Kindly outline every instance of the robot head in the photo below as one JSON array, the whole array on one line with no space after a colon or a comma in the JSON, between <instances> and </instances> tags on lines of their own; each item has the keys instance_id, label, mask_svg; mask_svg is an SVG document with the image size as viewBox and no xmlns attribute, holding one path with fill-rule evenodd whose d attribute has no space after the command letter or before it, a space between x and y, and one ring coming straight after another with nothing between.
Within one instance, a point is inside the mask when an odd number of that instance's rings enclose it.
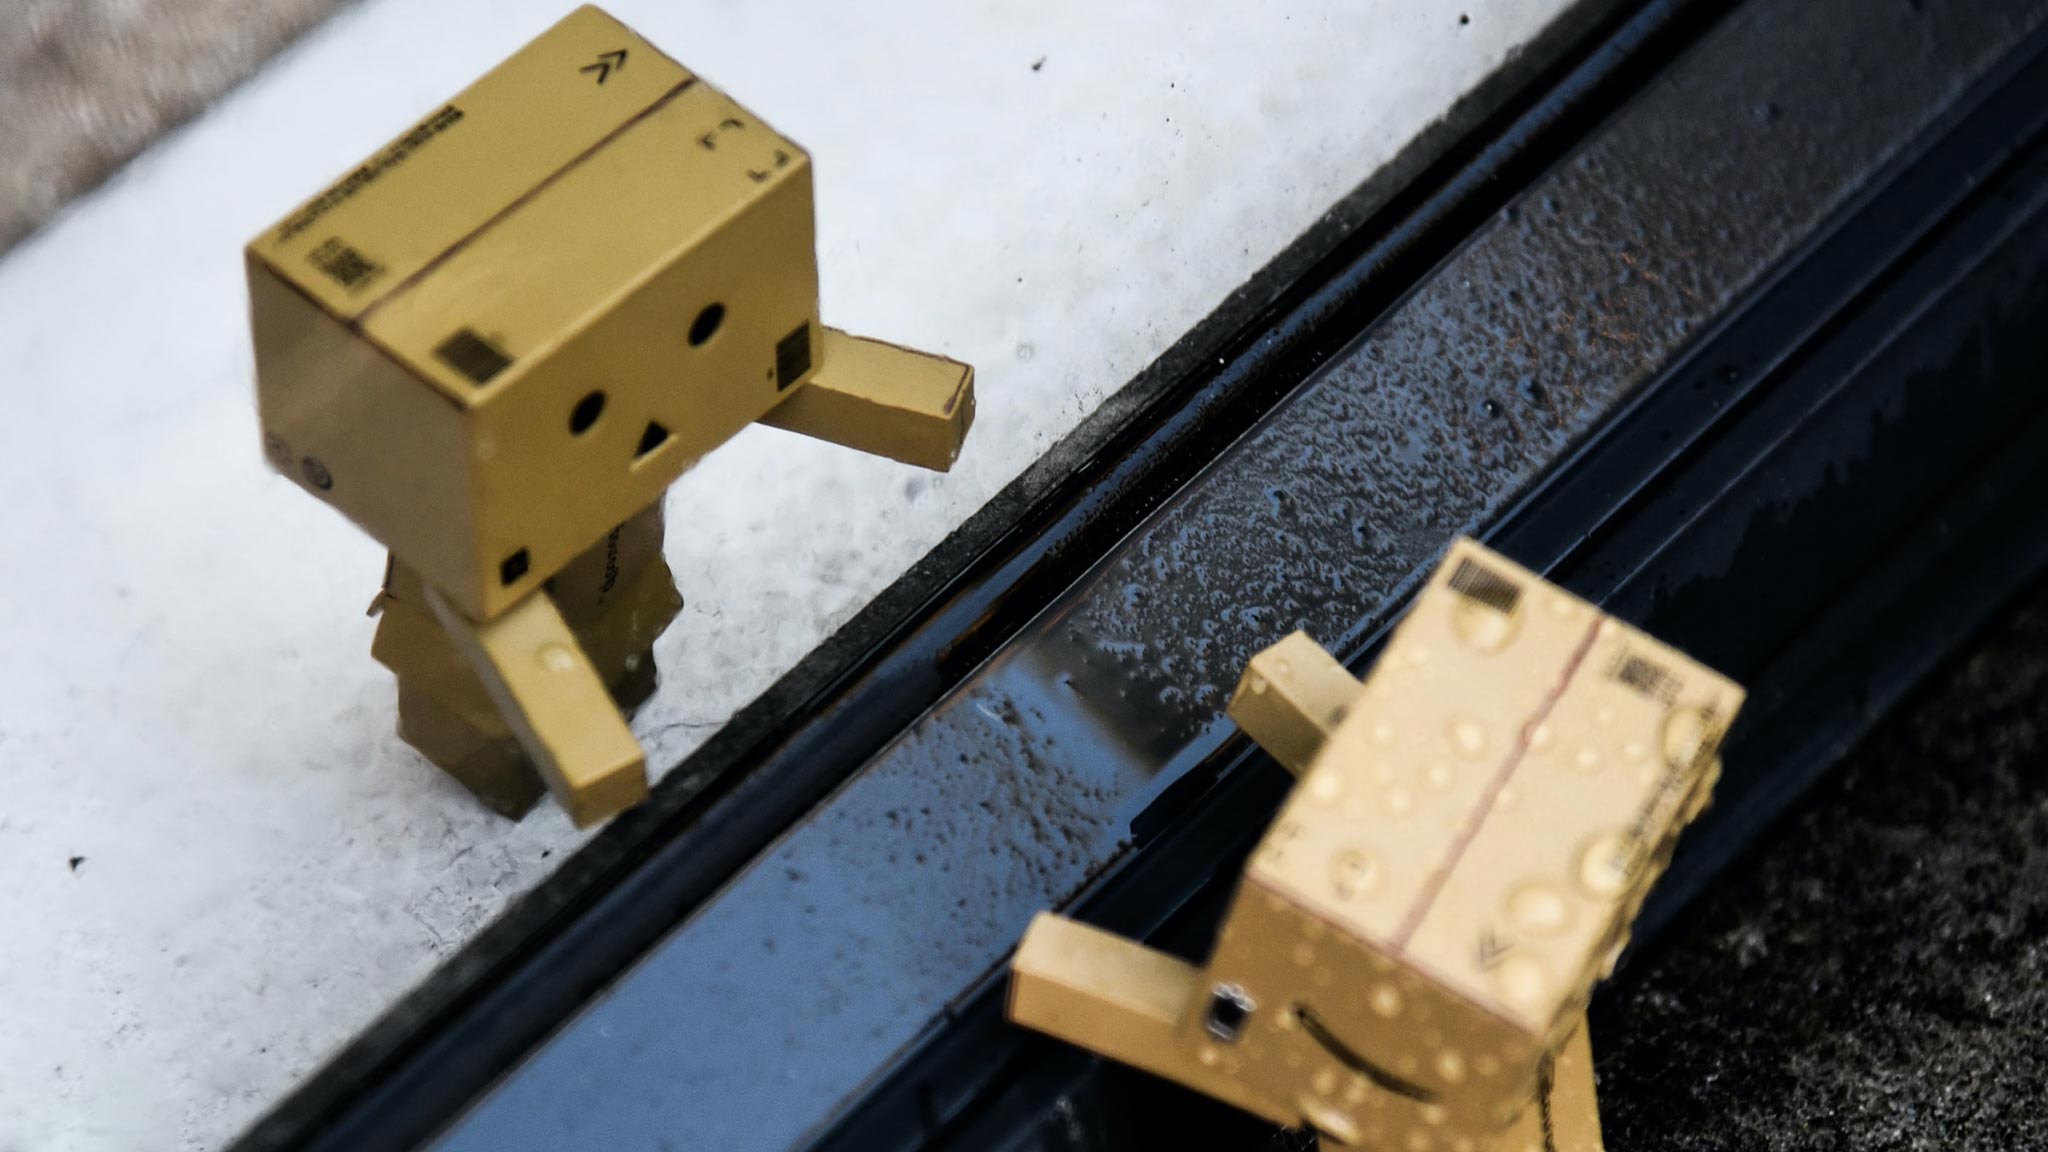
<instances>
[{"instance_id":1,"label":"robot head","mask_svg":"<svg viewBox=\"0 0 2048 1152\"><path fill-rule=\"evenodd\" d=\"M266 453L282 473L350 517L472 619L489 619L525 596L607 532L653 502L696 459L772 409L811 377L820 345L810 164L803 151L602 12L581 8L247 247L260 409Z\"/></svg>"}]
</instances>

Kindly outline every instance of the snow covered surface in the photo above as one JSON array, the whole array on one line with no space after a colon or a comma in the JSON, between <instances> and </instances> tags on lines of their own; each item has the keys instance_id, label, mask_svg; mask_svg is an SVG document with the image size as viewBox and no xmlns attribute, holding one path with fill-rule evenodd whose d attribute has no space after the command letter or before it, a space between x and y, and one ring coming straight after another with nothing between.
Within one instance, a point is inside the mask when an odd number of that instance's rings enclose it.
<instances>
[{"instance_id":1,"label":"snow covered surface","mask_svg":"<svg viewBox=\"0 0 2048 1152\"><path fill-rule=\"evenodd\" d=\"M382 554L374 542L264 469L254 428L240 247L249 237L565 12L565 0L370 0L335 19L0 263L0 1045L0 1152L217 1148L581 843L550 805L515 825L488 815L395 738L393 685L367 654ZM658 647L664 684L634 724L657 766L673 765L1564 8L1566 0L1289 0L1270 3L1050 0L1030 5L614 0L610 10L812 150L817 168L824 313L831 324L947 353L979 366L980 420L954 473L941 478L767 429L750 429L670 492L670 557L690 606Z\"/></svg>"}]
</instances>

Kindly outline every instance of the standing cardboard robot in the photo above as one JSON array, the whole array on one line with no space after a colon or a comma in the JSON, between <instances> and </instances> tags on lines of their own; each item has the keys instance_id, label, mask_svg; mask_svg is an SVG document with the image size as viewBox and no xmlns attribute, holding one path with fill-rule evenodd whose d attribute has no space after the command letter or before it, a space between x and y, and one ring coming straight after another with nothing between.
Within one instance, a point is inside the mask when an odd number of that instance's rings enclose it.
<instances>
[{"instance_id":1,"label":"standing cardboard robot","mask_svg":"<svg viewBox=\"0 0 2048 1152\"><path fill-rule=\"evenodd\" d=\"M662 554L664 492L690 465L754 421L928 468L949 469L973 418L973 371L968 365L827 329L819 321L811 163L800 148L599 9L582 7L252 242L246 251L265 453L280 472L354 521L391 550L373 655L398 674L401 735L501 813L524 813L547 787L579 825L601 820L642 800L647 790L644 755L621 715L653 691L652 643L682 606Z\"/></svg>"}]
</instances>

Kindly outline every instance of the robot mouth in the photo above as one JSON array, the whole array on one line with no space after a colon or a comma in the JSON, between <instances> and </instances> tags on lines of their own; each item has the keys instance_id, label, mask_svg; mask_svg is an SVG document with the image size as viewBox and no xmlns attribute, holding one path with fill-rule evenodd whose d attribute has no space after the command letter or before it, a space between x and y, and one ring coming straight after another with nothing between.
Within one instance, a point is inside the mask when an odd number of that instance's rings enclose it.
<instances>
[{"instance_id":1,"label":"robot mouth","mask_svg":"<svg viewBox=\"0 0 2048 1152\"><path fill-rule=\"evenodd\" d=\"M1440 1102L1440 1094L1422 1085L1406 1079L1373 1063L1341 1040L1304 1005L1297 1003L1290 1009L1302 1029L1337 1062L1385 1091L1425 1104L1434 1104Z\"/></svg>"}]
</instances>

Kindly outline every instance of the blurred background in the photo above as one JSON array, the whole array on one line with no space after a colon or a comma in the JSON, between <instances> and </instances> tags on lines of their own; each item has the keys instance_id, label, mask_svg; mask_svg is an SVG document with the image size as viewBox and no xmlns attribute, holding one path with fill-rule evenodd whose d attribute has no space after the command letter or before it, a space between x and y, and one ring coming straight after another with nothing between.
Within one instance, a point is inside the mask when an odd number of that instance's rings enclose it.
<instances>
[{"instance_id":1,"label":"blurred background","mask_svg":"<svg viewBox=\"0 0 2048 1152\"><path fill-rule=\"evenodd\" d=\"M195 114L345 0L13 0L0 27L0 157L0 253L5 251L75 196L94 187L160 134Z\"/></svg>"}]
</instances>

